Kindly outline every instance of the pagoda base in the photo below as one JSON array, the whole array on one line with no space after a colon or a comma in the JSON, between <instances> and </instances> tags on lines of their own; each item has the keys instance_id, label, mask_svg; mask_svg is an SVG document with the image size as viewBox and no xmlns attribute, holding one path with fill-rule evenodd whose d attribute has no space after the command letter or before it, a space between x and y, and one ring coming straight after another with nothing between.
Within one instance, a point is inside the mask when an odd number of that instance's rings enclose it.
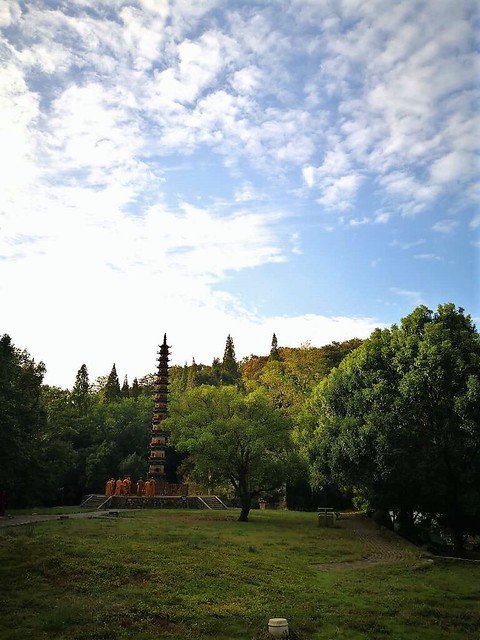
<instances>
[{"instance_id":1,"label":"pagoda base","mask_svg":"<svg viewBox=\"0 0 480 640\"><path fill-rule=\"evenodd\" d=\"M138 496L112 496L107 508L120 509L156 509L201 508L197 503L196 497L191 497L184 495L157 495L152 497Z\"/></svg>"},{"instance_id":2,"label":"pagoda base","mask_svg":"<svg viewBox=\"0 0 480 640\"><path fill-rule=\"evenodd\" d=\"M198 496L172 495L157 495L153 497L137 496L112 496L108 497L100 494L96 495L91 494L84 496L80 506L86 509L101 510L116 509L204 509L208 508L202 498Z\"/></svg>"}]
</instances>

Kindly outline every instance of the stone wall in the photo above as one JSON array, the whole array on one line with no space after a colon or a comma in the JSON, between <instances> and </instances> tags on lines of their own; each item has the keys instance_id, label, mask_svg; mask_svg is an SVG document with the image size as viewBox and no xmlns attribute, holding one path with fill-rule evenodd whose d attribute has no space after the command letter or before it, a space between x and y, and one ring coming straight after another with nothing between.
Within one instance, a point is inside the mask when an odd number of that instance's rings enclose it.
<instances>
[{"instance_id":1,"label":"stone wall","mask_svg":"<svg viewBox=\"0 0 480 640\"><path fill-rule=\"evenodd\" d=\"M154 497L122 496L112 496L106 508L113 509L140 509L165 508L169 509L182 508L188 509L197 508L201 509L206 508L203 502L195 496L160 496L158 495Z\"/></svg>"}]
</instances>

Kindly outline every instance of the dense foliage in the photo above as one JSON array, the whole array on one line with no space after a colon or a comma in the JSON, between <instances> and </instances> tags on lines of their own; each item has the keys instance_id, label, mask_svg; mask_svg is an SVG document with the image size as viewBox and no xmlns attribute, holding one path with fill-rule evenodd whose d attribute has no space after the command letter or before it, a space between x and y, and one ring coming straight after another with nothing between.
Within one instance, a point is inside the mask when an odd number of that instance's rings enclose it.
<instances>
[{"instance_id":1,"label":"dense foliage","mask_svg":"<svg viewBox=\"0 0 480 640\"><path fill-rule=\"evenodd\" d=\"M313 474L321 481L326 477L335 483L354 486L368 508L393 512L401 529L410 534L419 517L438 523L451 532L457 554L461 553L465 534L480 532L480 339L470 317L451 303L439 307L435 314L422 305L403 320L400 327L376 331L317 387L306 404L297 435L308 456Z\"/></svg>"},{"instance_id":2,"label":"dense foliage","mask_svg":"<svg viewBox=\"0 0 480 640\"><path fill-rule=\"evenodd\" d=\"M173 442L179 450L187 452L193 459L192 473L195 479L206 485L227 482L232 485L241 507L240 520L247 521L253 498L260 496L261 492L278 488L285 479L290 444L289 431L290 423L281 412L273 407L267 394L261 389L246 394L232 386L217 387L203 386L184 393L171 407L171 416L163 423L171 430Z\"/></svg>"}]
</instances>

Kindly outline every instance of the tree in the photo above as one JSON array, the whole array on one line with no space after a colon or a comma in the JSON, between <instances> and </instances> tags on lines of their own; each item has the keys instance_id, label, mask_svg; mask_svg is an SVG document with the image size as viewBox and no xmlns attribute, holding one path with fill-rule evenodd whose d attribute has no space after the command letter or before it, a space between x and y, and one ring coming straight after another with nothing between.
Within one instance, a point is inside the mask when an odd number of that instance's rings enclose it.
<instances>
[{"instance_id":1,"label":"tree","mask_svg":"<svg viewBox=\"0 0 480 640\"><path fill-rule=\"evenodd\" d=\"M131 395L131 397L135 400L137 400L140 394L138 379L135 377L132 384Z\"/></svg>"},{"instance_id":2,"label":"tree","mask_svg":"<svg viewBox=\"0 0 480 640\"><path fill-rule=\"evenodd\" d=\"M222 375L222 364L219 358L215 357L212 362L211 369L212 385L217 386L220 384Z\"/></svg>"},{"instance_id":3,"label":"tree","mask_svg":"<svg viewBox=\"0 0 480 640\"><path fill-rule=\"evenodd\" d=\"M233 340L230 334L227 336L222 365L222 380L224 384L235 384L240 378L240 372L238 363L236 359Z\"/></svg>"},{"instance_id":4,"label":"tree","mask_svg":"<svg viewBox=\"0 0 480 640\"><path fill-rule=\"evenodd\" d=\"M146 455L151 434L151 420L152 402L150 398L142 395L136 400L132 398L124 398L117 402L99 404L97 407L95 439L91 447L86 451L85 466L85 478L86 488L91 492L96 492L102 489L107 478L118 474L128 466L131 472L141 467L140 460L144 459L142 475L146 472Z\"/></svg>"},{"instance_id":5,"label":"tree","mask_svg":"<svg viewBox=\"0 0 480 640\"><path fill-rule=\"evenodd\" d=\"M170 406L170 417L163 423L171 432L171 441L178 450L189 453L194 461L194 474L197 479L206 483L213 477L216 482L230 482L241 505L240 521L247 521L253 498L260 495L261 491L272 490L281 486L287 469L287 451L289 447L289 422L276 410L272 407L269 399L261 389L246 395L233 386L212 387L203 386L188 391Z\"/></svg>"},{"instance_id":6,"label":"tree","mask_svg":"<svg viewBox=\"0 0 480 640\"><path fill-rule=\"evenodd\" d=\"M121 394L123 398L129 398L130 396L130 389L127 375L125 375L123 384L121 390Z\"/></svg>"},{"instance_id":7,"label":"tree","mask_svg":"<svg viewBox=\"0 0 480 640\"><path fill-rule=\"evenodd\" d=\"M103 395L105 403L120 401L122 394L116 369L115 362L109 375L104 389L103 390Z\"/></svg>"},{"instance_id":8,"label":"tree","mask_svg":"<svg viewBox=\"0 0 480 640\"><path fill-rule=\"evenodd\" d=\"M455 553L461 556L465 534L480 532L480 339L470 317L452 304L440 305L435 314L422 305L403 320L400 327L376 331L316 388L299 431L314 474L333 479L339 483L355 485L371 507L397 512L401 528L412 527L415 511L431 518L449 530L453 538Z\"/></svg>"},{"instance_id":9,"label":"tree","mask_svg":"<svg viewBox=\"0 0 480 640\"><path fill-rule=\"evenodd\" d=\"M72 389L71 394L71 398L73 403L77 406L81 406L87 402L89 397L90 389L89 377L87 367L84 363L83 363L77 373L75 383Z\"/></svg>"},{"instance_id":10,"label":"tree","mask_svg":"<svg viewBox=\"0 0 480 640\"><path fill-rule=\"evenodd\" d=\"M149 373L144 376L138 381L140 390L142 395L149 396L153 396L154 392L155 378L155 374Z\"/></svg>"},{"instance_id":11,"label":"tree","mask_svg":"<svg viewBox=\"0 0 480 640\"><path fill-rule=\"evenodd\" d=\"M277 361L281 359L280 356L278 349L278 341L276 336L275 333L273 333L271 345L270 356L270 360L272 360Z\"/></svg>"},{"instance_id":12,"label":"tree","mask_svg":"<svg viewBox=\"0 0 480 640\"><path fill-rule=\"evenodd\" d=\"M197 380L198 370L199 368L194 358L193 357L192 362L192 363L188 370L187 387L185 388L190 389L196 386L197 384Z\"/></svg>"},{"instance_id":13,"label":"tree","mask_svg":"<svg viewBox=\"0 0 480 640\"><path fill-rule=\"evenodd\" d=\"M45 368L43 363L36 364L28 353L15 347L6 333L0 340L0 490L6 490L10 505L20 506L35 503L36 498L40 497L42 490L40 478L43 469L42 464L45 460L45 450L44 437L46 426L46 415L43 404L41 389Z\"/></svg>"}]
</instances>

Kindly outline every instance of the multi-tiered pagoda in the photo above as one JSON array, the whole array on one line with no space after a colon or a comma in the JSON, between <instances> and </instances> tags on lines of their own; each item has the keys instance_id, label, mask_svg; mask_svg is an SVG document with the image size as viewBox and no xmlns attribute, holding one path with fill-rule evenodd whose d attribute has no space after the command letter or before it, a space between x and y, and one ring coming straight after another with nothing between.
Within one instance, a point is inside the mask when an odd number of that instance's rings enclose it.
<instances>
[{"instance_id":1,"label":"multi-tiered pagoda","mask_svg":"<svg viewBox=\"0 0 480 640\"><path fill-rule=\"evenodd\" d=\"M168 440L168 433L162 426L163 421L167 418L168 414L167 401L168 403L168 373L169 349L165 333L163 343L160 347L157 358L158 364L158 369L155 377L154 388L154 407L152 419L152 432L149 461L148 476L156 481L156 493L163 493L162 487L166 482L165 463L166 465L166 452Z\"/></svg>"}]
</instances>

